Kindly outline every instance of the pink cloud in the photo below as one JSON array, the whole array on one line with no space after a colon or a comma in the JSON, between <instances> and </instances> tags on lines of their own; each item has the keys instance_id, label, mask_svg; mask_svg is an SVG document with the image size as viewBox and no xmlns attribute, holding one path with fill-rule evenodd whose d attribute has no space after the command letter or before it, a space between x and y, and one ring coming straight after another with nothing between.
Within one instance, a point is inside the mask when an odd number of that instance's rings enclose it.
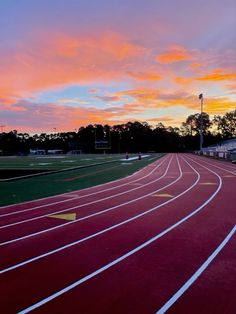
<instances>
[{"instance_id":1,"label":"pink cloud","mask_svg":"<svg viewBox=\"0 0 236 314\"><path fill-rule=\"evenodd\" d=\"M97 89L95 88L91 88L88 90L89 94L96 94L97 93Z\"/></svg>"},{"instance_id":2,"label":"pink cloud","mask_svg":"<svg viewBox=\"0 0 236 314\"><path fill-rule=\"evenodd\" d=\"M85 84L95 82L110 82L116 80L120 80L125 76L126 68L125 64L142 56L145 52L144 48L130 42L123 36L119 34L108 32L98 35L94 35L90 37L78 37L62 33L49 32L38 35L38 38L32 39L17 46L17 50L13 50L0 55L0 65L1 69L0 86L5 92L3 97L0 90L0 97L6 99L6 101L15 95L19 97L24 98L35 92L49 89L53 89L70 84Z\"/></svg>"},{"instance_id":3,"label":"pink cloud","mask_svg":"<svg viewBox=\"0 0 236 314\"><path fill-rule=\"evenodd\" d=\"M92 107L83 107L79 106L77 107L65 106L61 104L47 103L32 103L23 99L22 101L7 107L0 107L0 115L7 121L8 129L18 129L21 133L22 131L31 132L52 132L53 128L56 127L58 131L69 131L74 129L91 123L94 124L98 123L107 124L123 123L126 119L126 115L139 112L141 108L138 109L136 105L129 104L125 104L122 106L111 107L103 109Z\"/></svg>"},{"instance_id":4,"label":"pink cloud","mask_svg":"<svg viewBox=\"0 0 236 314\"><path fill-rule=\"evenodd\" d=\"M119 101L120 99L120 97L116 95L110 96L106 96L107 95L103 96L95 96L96 98L101 100L105 102L110 102Z\"/></svg>"}]
</instances>

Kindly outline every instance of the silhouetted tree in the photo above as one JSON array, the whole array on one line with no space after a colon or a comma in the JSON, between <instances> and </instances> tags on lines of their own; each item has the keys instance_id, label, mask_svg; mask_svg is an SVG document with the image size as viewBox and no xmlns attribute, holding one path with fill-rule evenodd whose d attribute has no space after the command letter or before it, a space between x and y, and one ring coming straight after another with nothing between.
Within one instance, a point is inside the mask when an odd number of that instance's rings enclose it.
<instances>
[{"instance_id":1,"label":"silhouetted tree","mask_svg":"<svg viewBox=\"0 0 236 314\"><path fill-rule=\"evenodd\" d=\"M236 136L236 110L232 110L234 111L228 112L222 117L218 115L216 116L214 116L213 122L216 126L219 132L222 134L223 138L231 138Z\"/></svg>"}]
</instances>

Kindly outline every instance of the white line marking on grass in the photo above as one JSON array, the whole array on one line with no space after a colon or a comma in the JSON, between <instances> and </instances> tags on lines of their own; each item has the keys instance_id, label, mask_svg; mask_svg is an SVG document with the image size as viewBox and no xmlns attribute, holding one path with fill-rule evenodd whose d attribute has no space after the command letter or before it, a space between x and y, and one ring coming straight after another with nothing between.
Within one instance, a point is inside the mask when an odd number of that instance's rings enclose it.
<instances>
[{"instance_id":1,"label":"white line marking on grass","mask_svg":"<svg viewBox=\"0 0 236 314\"><path fill-rule=\"evenodd\" d=\"M44 233L57 229L61 228L69 224L74 223L91 218L97 216L115 209L125 205L129 204L146 197L152 194L153 192L150 193L146 194L145 194L140 197L131 200L106 209L80 218L76 219L76 221L72 221L46 229L18 238L14 239L1 243L0 242L0 246L1 246L15 242L28 238L36 236L40 234ZM157 192L172 185L176 182L182 177L182 173L180 169L180 171L181 173L177 179L165 186L155 191L154 192ZM170 165L170 161L166 170L164 174L157 180L159 180L163 177L164 177L168 170ZM48 217L48 215L45 216ZM71 210L73 209L72 207Z\"/></svg>"},{"instance_id":2,"label":"white line marking on grass","mask_svg":"<svg viewBox=\"0 0 236 314\"><path fill-rule=\"evenodd\" d=\"M38 163L35 165L51 165L53 163L48 163L44 162L46 163Z\"/></svg>"},{"instance_id":3,"label":"white line marking on grass","mask_svg":"<svg viewBox=\"0 0 236 314\"><path fill-rule=\"evenodd\" d=\"M5 225L0 227L0 229L4 229L9 227L36 220L47 217L49 214L52 215L65 212L73 209L77 209L83 207L93 204L110 199L121 195L126 194L144 187L154 183L160 180L163 177L159 177L159 178L149 182L141 186L127 190L126 191L115 194L86 203L67 208L66 209L50 213L49 213L39 216L33 218L27 219L13 223ZM0 217L7 216L11 215L9 214L3 214L5 215L0 215ZM27 210L22 210L20 213L24 212L25 211L29 211L29 209ZM138 179L136 180L135 180L132 182L139 181L139 179ZM69 201L67 198L64 202ZM123 185L126 185L131 183L127 183ZM71 199L74 201L76 198ZM82 198L82 196L81 196L77 198ZM93 195L93 193L92 193L89 195ZM172 158L169 163L170 164ZM15 212L17 213L19 214L19 212ZM96 192L94 193L95 195L96 193ZM59 201L62 202L64 201Z\"/></svg>"},{"instance_id":4,"label":"white line marking on grass","mask_svg":"<svg viewBox=\"0 0 236 314\"><path fill-rule=\"evenodd\" d=\"M174 295L155 313L157 314L164 314L185 292L198 278L205 270L209 265L216 257L229 241L235 233L236 231L236 224L226 237L221 243L215 250L201 266L201 267L197 269L197 270Z\"/></svg>"},{"instance_id":5,"label":"white line marking on grass","mask_svg":"<svg viewBox=\"0 0 236 314\"><path fill-rule=\"evenodd\" d=\"M148 177L149 176L153 174L168 158L167 156L167 158L163 160L156 166L146 175L135 180L118 185L99 191L97 191L87 194L77 197L80 198L80 199L94 195L119 188L130 184L130 182L136 182ZM22 210L9 213L0 215L0 217L4 217L29 211L41 208L63 203L71 201L71 200L66 199L64 200L58 201L50 203L40 205L25 209ZM110 183L122 180L124 178L113 181L101 185L106 185ZM64 196L68 194L69 193L66 193L62 194L57 196ZM136 174L140 172L142 169L137 172L136 173ZM126 178L129 178L133 176L133 175L130 176ZM74 200L77 199L76 197Z\"/></svg>"},{"instance_id":6,"label":"white line marking on grass","mask_svg":"<svg viewBox=\"0 0 236 314\"><path fill-rule=\"evenodd\" d=\"M220 190L222 182L220 177L215 173L220 180L218 188L212 196L193 212L173 225L163 231L154 237L145 242L132 250L123 255L109 263L93 272L69 285L55 293L47 297L27 308L19 312L18 314L24 314L28 313L33 310L40 307L45 304L53 300L67 292L78 286L108 269L124 260L130 256L136 253L149 245L169 232L187 220L198 212L209 203L218 192ZM196 173L198 173L199 179L200 177L198 172L185 160ZM182 195L187 192L182 192L178 197L182 194ZM210 172L214 172L212 171L209 169Z\"/></svg>"}]
</instances>

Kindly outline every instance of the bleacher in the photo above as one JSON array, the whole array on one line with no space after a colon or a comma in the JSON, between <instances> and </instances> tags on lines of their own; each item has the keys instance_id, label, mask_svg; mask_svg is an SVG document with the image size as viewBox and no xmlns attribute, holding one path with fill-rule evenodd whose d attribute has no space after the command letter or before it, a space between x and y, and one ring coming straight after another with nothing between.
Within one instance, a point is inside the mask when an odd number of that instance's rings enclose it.
<instances>
[{"instance_id":1,"label":"bleacher","mask_svg":"<svg viewBox=\"0 0 236 314\"><path fill-rule=\"evenodd\" d=\"M236 138L233 138L233 139L220 142L216 145L214 145L207 147L203 148L202 153L206 156L210 156L215 157L228 159L232 161L236 160Z\"/></svg>"}]
</instances>

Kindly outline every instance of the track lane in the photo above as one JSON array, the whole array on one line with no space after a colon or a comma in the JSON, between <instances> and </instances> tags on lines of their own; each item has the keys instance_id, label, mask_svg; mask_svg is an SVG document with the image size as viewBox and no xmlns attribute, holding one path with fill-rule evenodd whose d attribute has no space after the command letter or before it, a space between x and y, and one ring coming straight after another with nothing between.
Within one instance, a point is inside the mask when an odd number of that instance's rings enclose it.
<instances>
[{"instance_id":1,"label":"track lane","mask_svg":"<svg viewBox=\"0 0 236 314\"><path fill-rule=\"evenodd\" d=\"M97 280L98 277L95 279L93 279L87 283L83 284L83 291L86 290L86 288L87 286L89 290L87 290L87 292L90 291L90 293L89 295L91 295L91 290L92 292L93 297L94 297L95 294L95 298L93 298L93 305L94 304L98 306L97 309L100 309L101 304L102 304L101 300L105 300L106 298L106 304L109 304L109 300L111 300L113 299L109 297L111 296L101 296L100 300L99 298L97 299L96 291L99 290L102 294L102 291L106 291L106 289L112 293L113 291L114 282L114 278L119 277L122 277L122 271L126 271L126 275L127 275L127 272L125 267L123 265L122 268L119 273L118 271L117 273L117 268L115 272L119 276L116 276L112 272L112 283L111 280L111 275L110 270L109 270L108 282L111 283L111 286L105 286L104 290L102 287L104 287L104 274L107 274L107 272L103 273L102 279L102 283L100 286L99 284L100 282L100 276ZM73 307L71 307L71 299L72 295L70 295L70 293L66 295L68 296L69 294L68 300L64 300L66 299L64 294L63 299L60 298L60 300L58 299L45 306L38 310L42 311L40 310L46 311L44 310L50 309L50 305L55 311L55 305L57 309L59 305L60 307L60 309L67 309L67 313L68 311L67 305L68 306L70 303L70 307L73 311L74 310L76 309ZM127 295L130 295L130 291L132 292L133 290L130 290L130 282L127 280L127 276L123 276L124 280L122 287L118 283L118 297L122 289L123 292L121 296L119 297L124 297L125 293L125 289L123 288L128 286L127 293L128 291ZM204 236L202 236L203 240L206 238L206 234L208 234L209 230L205 230L206 226L206 225L208 229L208 225L213 226L216 224L207 224L204 217L203 216L202 221L205 224L202 226L205 226L204 228L197 228L197 230L199 230L203 229L204 231ZM87 309L87 312L90 307L91 303L91 299L90 297L88 301L88 295L84 294L86 295L84 302L82 299L80 303L81 304L83 305L85 300L88 304L86 304L86 311ZM128 301L128 307L130 306L132 309L132 305L133 304L129 305L129 301L131 304L134 300L132 297L133 294L131 293L131 298L130 298L126 301ZM180 237L182 241L184 237L185 239L186 237L186 242L191 242L189 241L188 241L189 237L184 236L180 233L179 237ZM74 290L72 291L73 296L76 292L76 300L78 300L78 291L76 287L76 291ZM141 266L147 263L147 257L146 254L143 260L143 263L141 263ZM140 283L142 283L145 276L145 273L143 277L143 268L139 268L142 270L142 281L140 277ZM98 284L99 286L99 288L96 287L94 288L92 281L96 280L96 284ZM219 199L217 195L216 209L219 207ZM118 302L115 298L115 303L116 305L120 305L121 299L118 300ZM142 297L138 298L136 293L136 302L137 304L137 300L141 299L143 300L143 294L141 294ZM222 216L223 212L222 210L220 214L219 212L219 221ZM168 243L171 243L172 240L178 237L173 236ZM211 234L213 238L215 230L215 229L213 228ZM133 280L137 277L132 277L133 276L133 272L131 272L131 279ZM230 216L231 218L234 211L228 213ZM135 265L137 266L137 262L135 258L135 263L134 265L133 265L135 269ZM130 272L130 265L129 263L127 269L129 269L129 274ZM225 200L225 198L223 197L219 198L222 199L221 202ZM100 305L96 303L99 299L100 301ZM150 283L150 274L148 279L147 277L147 279ZM161 253L161 260L163 260L163 256ZM119 280L119 278L117 278L117 279L116 283L116 285ZM212 213L215 213L215 210L212 210ZM154 263L156 264L153 266L159 265L158 263ZM145 286L144 293L147 287L147 286ZM191 245L193 244L189 243L189 246L193 246ZM119 309L119 307L115 307L115 309ZM189 228L189 231L191 231L192 228ZM181 256L185 256L183 250L183 255ZM133 287L137 289L136 285ZM127 309L127 305L126 304L125 309ZM91 288L91 282L92 284L92 291ZM153 292L154 291L151 291L151 296ZM231 192L229 196L232 196ZM228 178L225 182L227 181L228 183ZM95 289L95 292L94 292L93 288ZM170 265L174 265L172 264L170 263ZM113 275L114 275L116 277L113 277ZM82 292L82 293L83 294L85 292ZM195 224L194 222L193 226ZM153 256L152 253L151 256ZM135 291L135 289L134 289L134 293ZM146 307L145 311L147 309ZM170 211L169 214L171 213ZM159 245L158 248L159 250ZM151 252L153 251L152 249ZM181 267L181 262L180 265ZM81 298L81 293L80 296ZM106 312L101 312L104 313ZM89 303L90 301L90 305Z\"/></svg>"},{"instance_id":2,"label":"track lane","mask_svg":"<svg viewBox=\"0 0 236 314\"><path fill-rule=\"evenodd\" d=\"M172 300L156 313L159 314L164 313L168 306L168 313L184 313L191 309L191 314L196 314L200 313L204 314L213 313L235 313L235 299L236 289L235 285L236 271L235 251L236 243L236 224L234 227L225 239L225 246L218 247L218 252L214 251L215 255L217 253L219 254L215 256L213 255L209 265L209 258L205 269L199 269L197 275L200 275L191 287L182 287L188 289L182 294L183 291L178 291ZM191 279L185 284L191 284ZM180 294L182 298L179 298Z\"/></svg>"},{"instance_id":3,"label":"track lane","mask_svg":"<svg viewBox=\"0 0 236 314\"><path fill-rule=\"evenodd\" d=\"M192 238L192 231L188 234L183 235L179 238L179 233L174 233L171 237L163 238L158 245L152 245L139 252L118 264L114 265L110 268L94 277L89 279L81 284L51 300L44 304L41 304L32 312L37 313L51 313L56 310L62 313L66 311L70 313L76 312L81 313L114 313L155 313L157 309L161 309L164 302L177 291L200 266L206 261L211 253L215 251L228 233L226 232L220 239L207 241L205 236L199 235L198 241L194 241L190 243L188 235ZM231 311L218 311L217 304L209 306L209 301L207 298L205 287L201 287L205 302L201 307L202 311L194 311L198 308L199 300L199 294L196 295L196 299L191 299L192 303L188 303L184 306L180 307L180 312L173 306L173 313L221 313L233 314L235 302L231 284L231 292L228 288L229 294L229 300ZM222 309L227 302L227 294L222 298L226 303L221 304ZM203 311L204 309L214 308L212 312ZM216 287L211 287L212 298ZM235 264L230 268L233 268L235 273ZM22 310L22 314L29 312ZM218 294L223 291L220 288ZM203 250L200 246L204 246Z\"/></svg>"},{"instance_id":4,"label":"track lane","mask_svg":"<svg viewBox=\"0 0 236 314\"><path fill-rule=\"evenodd\" d=\"M95 248L96 250L96 245ZM145 222L145 224L146 224L146 223ZM114 239L113 238L113 240L114 240ZM90 251L90 250L89 249L89 251ZM91 256L90 257L91 259Z\"/></svg>"},{"instance_id":5,"label":"track lane","mask_svg":"<svg viewBox=\"0 0 236 314\"><path fill-rule=\"evenodd\" d=\"M153 285L142 287L141 295L137 294L137 285L139 288L139 284L143 286L143 282L146 278L145 274L145 270L150 273L150 267L154 268L155 276L148 276L148 282L150 283L151 279L154 278L159 282L160 278L156 272L156 267L162 265L162 263L164 268L166 264L166 259L163 259L163 254L161 254L159 262L154 262L145 255L142 260L140 268L137 265L136 259L132 268L140 270L141 268L141 277L137 283L137 276L130 272L131 261L129 261L128 265L119 265L120 269L109 270L104 273L101 278L99 276L90 280L79 287L77 287L61 297L58 298L39 309L35 312L50 311L56 308L67 309L72 299L76 296L77 303L73 307L73 311L83 310L87 313L92 313L95 307L98 313L122 313L128 309L128 312L136 312L142 309L146 313L153 313L153 311L149 311L150 301L150 295L153 296ZM173 235L167 241L168 244L172 243L176 238L182 244L183 238L186 238L184 246L188 245L190 250L194 244L187 239L191 238L192 228L196 224L192 221L193 225L187 229L190 233L190 236L186 235L185 237L181 236L182 230L180 230L180 237ZM190 265L192 271L194 264L197 265L196 258L200 255L191 254L186 247L181 256L186 256L183 254L187 251L191 261ZM173 260L167 262L170 270L176 261L176 257L175 254ZM208 227L203 217L202 221L204 228L194 228L198 230L203 230ZM196 248L201 251L199 253L202 257L202 251L200 246L199 248L199 238L197 238L197 244ZM205 232L205 230L201 236L201 240L203 241L207 239ZM212 240L215 245L217 240L215 237L214 232L212 232ZM88 296L92 294L93 298L93 303ZM179 259L179 266L182 267L182 261ZM146 264L146 269L142 268L142 264ZM207 253L209 249L209 242L207 246L206 251ZM167 253L168 259L172 248ZM173 250L177 247L180 245L173 245ZM109 295L103 293L109 290ZM135 284L130 287L130 283L134 282ZM100 301L106 298L106 302L102 302ZM122 281L122 285L118 285L120 281ZM214 224L210 224L213 228L214 231ZM165 280L165 282L170 283L171 281ZM164 250L166 250L166 245L164 245ZM151 261L151 264L149 268L149 261ZM144 301L147 296L147 302ZM112 306L108 309L109 304ZM128 273L125 269L129 269ZM161 267L161 275L163 271ZM126 301L123 300L127 296ZM160 291L160 286L157 292ZM104 286L104 279L106 284ZM150 286L152 287L150 292ZM122 302L120 298L122 297ZM106 306L104 310L104 305Z\"/></svg>"}]
</instances>

